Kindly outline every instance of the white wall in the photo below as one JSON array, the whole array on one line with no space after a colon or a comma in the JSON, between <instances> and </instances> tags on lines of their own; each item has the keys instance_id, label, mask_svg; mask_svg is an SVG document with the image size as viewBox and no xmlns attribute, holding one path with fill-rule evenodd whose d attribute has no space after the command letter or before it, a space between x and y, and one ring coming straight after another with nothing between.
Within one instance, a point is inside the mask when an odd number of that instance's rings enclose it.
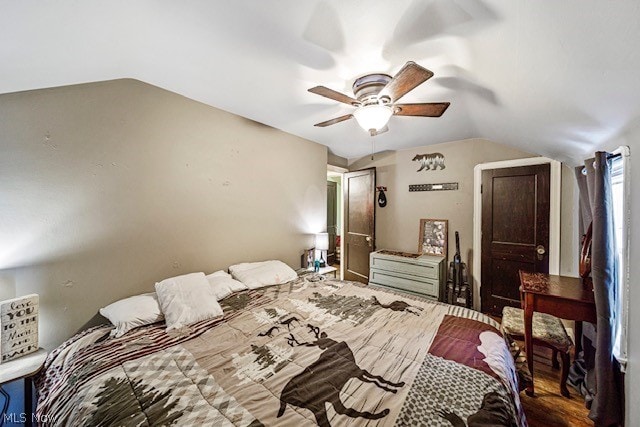
<instances>
[{"instance_id":1,"label":"white wall","mask_svg":"<svg viewBox=\"0 0 640 427\"><path fill-rule=\"evenodd\" d=\"M313 245L312 233L324 230L326 223L326 177L327 151L325 147L134 80L121 80L10 94L0 95L0 298L36 292L40 294L41 314L40 331L41 345L50 348L70 336L97 313L98 308L125 296L153 290L154 281L186 272L223 270L235 262L278 258L297 268L303 248Z\"/></svg>"}]
</instances>

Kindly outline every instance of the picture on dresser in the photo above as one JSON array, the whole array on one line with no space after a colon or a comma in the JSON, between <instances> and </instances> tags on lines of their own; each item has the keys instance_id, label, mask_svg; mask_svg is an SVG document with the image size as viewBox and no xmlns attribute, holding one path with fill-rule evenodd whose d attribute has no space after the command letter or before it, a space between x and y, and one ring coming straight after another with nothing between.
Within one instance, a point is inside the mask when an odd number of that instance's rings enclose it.
<instances>
[{"instance_id":1,"label":"picture on dresser","mask_svg":"<svg viewBox=\"0 0 640 427\"><path fill-rule=\"evenodd\" d=\"M315 259L315 246L314 248L306 249L303 253L301 257L301 267L304 268L313 268Z\"/></svg>"},{"instance_id":2,"label":"picture on dresser","mask_svg":"<svg viewBox=\"0 0 640 427\"><path fill-rule=\"evenodd\" d=\"M421 219L420 222L419 241L418 252L422 254L442 256L447 257L448 227L448 220L442 219Z\"/></svg>"}]
</instances>

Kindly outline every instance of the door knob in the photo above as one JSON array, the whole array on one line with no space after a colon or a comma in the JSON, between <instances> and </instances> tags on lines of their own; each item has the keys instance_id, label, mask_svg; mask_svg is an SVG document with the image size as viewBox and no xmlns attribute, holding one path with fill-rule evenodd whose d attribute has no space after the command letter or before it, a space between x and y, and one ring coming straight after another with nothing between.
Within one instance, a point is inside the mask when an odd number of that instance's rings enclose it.
<instances>
[{"instance_id":1,"label":"door knob","mask_svg":"<svg viewBox=\"0 0 640 427\"><path fill-rule=\"evenodd\" d=\"M538 260L542 260L546 252L546 250L544 246L543 245L539 245L536 247L536 251Z\"/></svg>"},{"instance_id":2,"label":"door knob","mask_svg":"<svg viewBox=\"0 0 640 427\"><path fill-rule=\"evenodd\" d=\"M368 243L370 247L371 246L371 242L372 240L371 236L366 236L365 239Z\"/></svg>"}]
</instances>

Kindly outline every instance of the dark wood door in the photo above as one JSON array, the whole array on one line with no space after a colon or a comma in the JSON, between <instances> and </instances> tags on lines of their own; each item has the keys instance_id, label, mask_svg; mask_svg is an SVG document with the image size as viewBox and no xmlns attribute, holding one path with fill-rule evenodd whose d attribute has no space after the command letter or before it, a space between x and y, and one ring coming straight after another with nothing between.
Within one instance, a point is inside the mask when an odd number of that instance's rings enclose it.
<instances>
[{"instance_id":1,"label":"dark wood door","mask_svg":"<svg viewBox=\"0 0 640 427\"><path fill-rule=\"evenodd\" d=\"M344 252L343 256L344 268L344 279L368 283L369 275L369 253L375 250L375 193L376 179L375 168L346 173L343 178L344 220Z\"/></svg>"},{"instance_id":2,"label":"dark wood door","mask_svg":"<svg viewBox=\"0 0 640 427\"><path fill-rule=\"evenodd\" d=\"M329 265L335 263L336 253L335 255L337 230L337 183L332 181L327 181L327 231L329 238L329 244L327 256L327 261Z\"/></svg>"},{"instance_id":3,"label":"dark wood door","mask_svg":"<svg viewBox=\"0 0 640 427\"><path fill-rule=\"evenodd\" d=\"M520 307L519 284L519 270L548 273L549 269L548 249L549 245L550 177L550 164L488 170L482 172L482 246L481 287L482 312L500 315L505 305Z\"/></svg>"}]
</instances>

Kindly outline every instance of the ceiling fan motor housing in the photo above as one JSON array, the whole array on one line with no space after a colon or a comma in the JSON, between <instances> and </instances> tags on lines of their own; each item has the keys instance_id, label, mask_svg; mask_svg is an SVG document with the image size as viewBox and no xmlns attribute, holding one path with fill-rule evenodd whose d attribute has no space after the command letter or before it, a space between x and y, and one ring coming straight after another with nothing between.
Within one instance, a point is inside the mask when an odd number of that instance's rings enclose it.
<instances>
[{"instance_id":1,"label":"ceiling fan motor housing","mask_svg":"<svg viewBox=\"0 0 640 427\"><path fill-rule=\"evenodd\" d=\"M358 78L354 82L352 88L355 96L362 105L378 104L379 103L387 104L391 102L389 97L378 98L378 95L383 88L391 81L392 77L386 74L369 74Z\"/></svg>"}]
</instances>

